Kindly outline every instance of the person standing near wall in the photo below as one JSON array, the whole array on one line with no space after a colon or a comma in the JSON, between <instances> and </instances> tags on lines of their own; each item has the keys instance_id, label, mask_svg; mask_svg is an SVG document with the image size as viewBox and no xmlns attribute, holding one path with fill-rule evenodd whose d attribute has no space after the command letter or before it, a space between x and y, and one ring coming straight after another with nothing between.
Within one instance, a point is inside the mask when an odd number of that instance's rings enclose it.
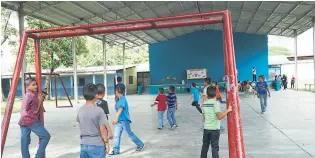
<instances>
[{"instance_id":1,"label":"person standing near wall","mask_svg":"<svg viewBox=\"0 0 315 158\"><path fill-rule=\"evenodd\" d=\"M294 87L295 83L295 79L294 74L291 79L291 88L292 90L295 86Z\"/></svg>"},{"instance_id":2,"label":"person standing near wall","mask_svg":"<svg viewBox=\"0 0 315 158\"><path fill-rule=\"evenodd\" d=\"M124 83L122 83L122 77L118 76L120 77L117 77L117 84L114 86L115 92L117 88L120 87L122 88L124 96L126 95L126 89L125 91L126 87ZM117 98L115 94L115 100L116 102L118 98Z\"/></svg>"},{"instance_id":3,"label":"person standing near wall","mask_svg":"<svg viewBox=\"0 0 315 158\"><path fill-rule=\"evenodd\" d=\"M254 66L252 69L252 73L253 81L256 82L257 81L256 78L256 70Z\"/></svg>"},{"instance_id":4,"label":"person standing near wall","mask_svg":"<svg viewBox=\"0 0 315 158\"><path fill-rule=\"evenodd\" d=\"M286 88L287 90L287 83L288 85L287 77L284 73L282 79L282 83L285 91Z\"/></svg>"}]
</instances>

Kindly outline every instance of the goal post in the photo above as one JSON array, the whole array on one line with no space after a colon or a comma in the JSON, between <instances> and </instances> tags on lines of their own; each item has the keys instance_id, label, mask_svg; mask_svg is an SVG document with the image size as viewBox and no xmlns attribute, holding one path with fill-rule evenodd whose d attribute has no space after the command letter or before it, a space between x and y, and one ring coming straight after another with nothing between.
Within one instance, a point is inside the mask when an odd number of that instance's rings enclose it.
<instances>
[{"instance_id":1,"label":"goal post","mask_svg":"<svg viewBox=\"0 0 315 158\"><path fill-rule=\"evenodd\" d=\"M240 102L237 87L237 73L236 69L234 48L232 27L231 16L231 12L228 10L221 10L217 11L205 12L198 13L163 17L137 20L133 20L114 22L108 22L97 24L90 24L71 26L53 28L37 29L24 31L22 37L12 79L11 87L9 92L8 101L5 110L1 127L1 154L2 156L7 134L14 101L23 59L24 59L27 40L29 38L34 39L35 60L36 78L39 90L41 90L41 74L40 47L40 40L52 38L57 38L78 36L104 34L144 30L170 28L188 26L214 24L221 23L223 24L223 48L225 69L225 73L227 80L226 86L227 88L227 104L232 105L233 111L228 114L228 128L229 150L229 158L245 158L245 153L242 129L242 124L240 114ZM40 119L42 123L44 123L43 110L40 110Z\"/></svg>"}]
</instances>

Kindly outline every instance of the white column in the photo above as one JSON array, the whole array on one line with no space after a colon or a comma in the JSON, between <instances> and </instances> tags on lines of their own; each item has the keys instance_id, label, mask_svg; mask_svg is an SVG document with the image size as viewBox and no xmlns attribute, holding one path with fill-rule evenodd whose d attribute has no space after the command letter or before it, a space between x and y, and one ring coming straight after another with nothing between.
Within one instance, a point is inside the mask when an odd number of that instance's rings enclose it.
<instances>
[{"instance_id":1,"label":"white column","mask_svg":"<svg viewBox=\"0 0 315 158\"><path fill-rule=\"evenodd\" d=\"M294 51L295 65L294 70L295 68L295 81L296 79L295 84L295 89L298 90L298 71L297 56L297 32L298 31L294 30Z\"/></svg>"},{"instance_id":2,"label":"white column","mask_svg":"<svg viewBox=\"0 0 315 158\"><path fill-rule=\"evenodd\" d=\"M75 104L78 103L78 85L77 81L78 83L77 74L77 65L76 50L76 37L72 37L72 47L73 63L73 78L74 88L73 86L74 90L74 94Z\"/></svg>"},{"instance_id":3,"label":"white column","mask_svg":"<svg viewBox=\"0 0 315 158\"><path fill-rule=\"evenodd\" d=\"M73 80L73 76L68 77L70 78L70 88L73 88L74 90L73 84L74 86ZM72 90L71 93L70 95L72 95ZM74 95L74 94L73 93L73 95Z\"/></svg>"},{"instance_id":4,"label":"white column","mask_svg":"<svg viewBox=\"0 0 315 158\"><path fill-rule=\"evenodd\" d=\"M126 86L125 89L125 94L127 94L127 84L126 80L127 76L126 74L125 59L125 43L123 43L123 81Z\"/></svg>"},{"instance_id":5,"label":"white column","mask_svg":"<svg viewBox=\"0 0 315 158\"><path fill-rule=\"evenodd\" d=\"M313 56L314 54L313 59L314 73L314 84L313 82L314 86L314 91L315 89L315 18L313 18Z\"/></svg>"},{"instance_id":6,"label":"white column","mask_svg":"<svg viewBox=\"0 0 315 158\"><path fill-rule=\"evenodd\" d=\"M107 101L107 93L108 95L107 90L108 92L107 85L107 64L106 59L107 61L106 46L106 37L107 36L103 35L103 41L102 39L103 49L103 61L104 71L103 69L104 73L103 71L104 79L104 85L106 90L105 93L105 98Z\"/></svg>"},{"instance_id":7,"label":"white column","mask_svg":"<svg viewBox=\"0 0 315 158\"><path fill-rule=\"evenodd\" d=\"M20 5L18 9L18 13L19 27L19 32L20 40L21 42L22 34L24 31L24 16L23 7L23 3L20 3ZM22 68L21 73L22 79L21 81L22 85L21 83L22 89L22 95L23 95L25 91L24 84L25 79L24 74L26 72L27 66L26 60L23 60Z\"/></svg>"},{"instance_id":8,"label":"white column","mask_svg":"<svg viewBox=\"0 0 315 158\"><path fill-rule=\"evenodd\" d=\"M93 73L93 77L92 80L94 81L92 81L94 85L96 82L95 75Z\"/></svg>"}]
</instances>

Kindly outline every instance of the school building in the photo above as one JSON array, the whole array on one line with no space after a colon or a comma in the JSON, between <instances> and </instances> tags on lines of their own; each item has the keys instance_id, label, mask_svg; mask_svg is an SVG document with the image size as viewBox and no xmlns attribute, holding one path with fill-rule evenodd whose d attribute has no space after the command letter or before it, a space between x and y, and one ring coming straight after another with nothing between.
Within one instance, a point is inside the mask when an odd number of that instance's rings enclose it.
<instances>
[{"instance_id":1,"label":"school building","mask_svg":"<svg viewBox=\"0 0 315 158\"><path fill-rule=\"evenodd\" d=\"M126 79L127 83L126 83L127 94L137 94L137 86L147 86L149 83L149 75L148 64L140 64L138 65L126 65ZM78 96L82 96L82 89L85 84L90 83L98 84L99 83L104 84L104 78L103 71L104 67L85 67L77 69L78 81ZM64 85L69 96L72 97L74 96L73 68L59 68L55 70L55 73L60 74L60 79L57 77L56 84L57 97L65 97L66 95L60 80L61 79ZM107 66L107 91L108 95L114 95L114 86L116 82L116 78L120 76L120 77L124 78L123 67L122 65L120 66ZM6 74L2 74L2 89L5 97L9 96L8 95L11 83L12 73L8 73ZM55 93L54 85L55 83L53 76L50 83L51 87L50 91L51 97L54 97ZM19 83L16 94L16 97L19 98L22 96L22 92L21 77ZM46 76L42 76L42 86L44 89L46 80Z\"/></svg>"}]
</instances>

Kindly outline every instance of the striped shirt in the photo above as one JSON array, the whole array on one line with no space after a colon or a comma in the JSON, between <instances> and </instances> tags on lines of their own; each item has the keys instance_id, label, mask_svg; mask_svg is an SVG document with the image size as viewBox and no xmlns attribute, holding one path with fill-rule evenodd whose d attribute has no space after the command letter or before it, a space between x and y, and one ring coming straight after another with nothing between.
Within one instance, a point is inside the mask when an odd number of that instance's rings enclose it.
<instances>
[{"instance_id":1,"label":"striped shirt","mask_svg":"<svg viewBox=\"0 0 315 158\"><path fill-rule=\"evenodd\" d=\"M177 107L176 106L177 98L175 93L170 93L167 97L167 102L169 110L171 108Z\"/></svg>"},{"instance_id":2,"label":"striped shirt","mask_svg":"<svg viewBox=\"0 0 315 158\"><path fill-rule=\"evenodd\" d=\"M219 130L220 128L220 120L217 118L216 113L221 112L220 107L220 103L217 103L219 102L215 100L217 99L206 99L204 102L203 106L203 110L205 118L204 125L204 129L211 130Z\"/></svg>"}]
</instances>

